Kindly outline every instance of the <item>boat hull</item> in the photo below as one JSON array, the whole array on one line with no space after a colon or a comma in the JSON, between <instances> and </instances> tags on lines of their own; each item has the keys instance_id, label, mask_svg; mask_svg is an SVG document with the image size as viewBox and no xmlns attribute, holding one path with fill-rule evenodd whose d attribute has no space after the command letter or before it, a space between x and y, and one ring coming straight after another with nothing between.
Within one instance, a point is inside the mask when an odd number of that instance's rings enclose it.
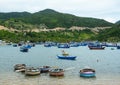
<instances>
[{"instance_id":1,"label":"boat hull","mask_svg":"<svg viewBox=\"0 0 120 85\"><path fill-rule=\"evenodd\" d=\"M95 70L93 69L86 68L81 70L80 71L80 77L88 78L95 77Z\"/></svg>"},{"instance_id":2,"label":"boat hull","mask_svg":"<svg viewBox=\"0 0 120 85\"><path fill-rule=\"evenodd\" d=\"M40 72L25 72L25 75L31 76L40 75Z\"/></svg>"},{"instance_id":3,"label":"boat hull","mask_svg":"<svg viewBox=\"0 0 120 85\"><path fill-rule=\"evenodd\" d=\"M41 73L45 73L49 72L50 68L50 66L42 66L44 67L40 68Z\"/></svg>"},{"instance_id":4,"label":"boat hull","mask_svg":"<svg viewBox=\"0 0 120 85\"><path fill-rule=\"evenodd\" d=\"M90 78L91 77L95 77L95 73L80 73L80 77Z\"/></svg>"},{"instance_id":5,"label":"boat hull","mask_svg":"<svg viewBox=\"0 0 120 85\"><path fill-rule=\"evenodd\" d=\"M90 50L104 50L106 48L104 47L100 47L88 46Z\"/></svg>"},{"instance_id":6,"label":"boat hull","mask_svg":"<svg viewBox=\"0 0 120 85\"><path fill-rule=\"evenodd\" d=\"M120 49L120 46L117 46L117 49Z\"/></svg>"},{"instance_id":7,"label":"boat hull","mask_svg":"<svg viewBox=\"0 0 120 85\"><path fill-rule=\"evenodd\" d=\"M57 55L58 58L61 59L74 60L76 59L76 56L67 56Z\"/></svg>"},{"instance_id":8,"label":"boat hull","mask_svg":"<svg viewBox=\"0 0 120 85\"><path fill-rule=\"evenodd\" d=\"M23 72L25 72L26 65L24 64L16 64L14 67L14 71Z\"/></svg>"},{"instance_id":9,"label":"boat hull","mask_svg":"<svg viewBox=\"0 0 120 85\"><path fill-rule=\"evenodd\" d=\"M50 76L64 76L64 72L50 72Z\"/></svg>"},{"instance_id":10,"label":"boat hull","mask_svg":"<svg viewBox=\"0 0 120 85\"><path fill-rule=\"evenodd\" d=\"M23 52L28 52L28 48L27 48L23 46L24 47L20 47L20 51Z\"/></svg>"},{"instance_id":11,"label":"boat hull","mask_svg":"<svg viewBox=\"0 0 120 85\"><path fill-rule=\"evenodd\" d=\"M52 76L64 76L64 72L63 69L52 69L51 71L50 69L49 75Z\"/></svg>"},{"instance_id":12,"label":"boat hull","mask_svg":"<svg viewBox=\"0 0 120 85\"><path fill-rule=\"evenodd\" d=\"M30 76L40 75L40 70L39 69L31 68L26 68L25 73L25 75Z\"/></svg>"}]
</instances>

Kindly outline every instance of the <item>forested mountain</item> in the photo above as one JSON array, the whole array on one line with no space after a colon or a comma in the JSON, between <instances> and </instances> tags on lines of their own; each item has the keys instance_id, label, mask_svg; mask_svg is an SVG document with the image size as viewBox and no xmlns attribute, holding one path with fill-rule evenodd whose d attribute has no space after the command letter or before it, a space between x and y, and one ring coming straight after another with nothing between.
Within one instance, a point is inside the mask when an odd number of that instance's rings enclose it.
<instances>
[{"instance_id":1,"label":"forested mountain","mask_svg":"<svg viewBox=\"0 0 120 85\"><path fill-rule=\"evenodd\" d=\"M101 27L112 26L113 24L102 19L91 18L83 17L79 17L74 15L62 13L49 9L47 9L34 13L22 12L18 12L4 13L0 13L0 24L8 27L12 27L16 28L14 25L17 21L17 24L24 26L25 24L26 26L29 25L39 25L43 24L48 28L62 27L69 28L73 26L88 27ZM17 27L17 29L18 28L20 27ZM29 27L31 26L29 26L27 26Z\"/></svg>"},{"instance_id":2,"label":"forested mountain","mask_svg":"<svg viewBox=\"0 0 120 85\"><path fill-rule=\"evenodd\" d=\"M120 20L115 23L115 24L120 26Z\"/></svg>"},{"instance_id":3,"label":"forested mountain","mask_svg":"<svg viewBox=\"0 0 120 85\"><path fill-rule=\"evenodd\" d=\"M50 41L61 42L78 41L96 40L103 41L107 41L116 42L120 41L120 21L119 21L114 24L106 21L102 19L91 18L83 17L79 17L74 15L63 13L58 12L50 9L46 9L35 13L21 12L2 13L0 13L0 25L7 27L8 29L12 27L13 28L18 30L22 30L22 32L20 31L12 32L8 31L0 30L0 40L10 41L12 42L27 41L27 40L35 42L40 41ZM29 29L30 30L35 28L39 29L46 28L50 29L58 27L63 27L67 29L68 28L73 27L71 26L86 27L92 28L95 27L112 27L108 29L103 29L96 32L97 31L92 31L91 29L77 30L73 31L68 29L69 30L59 31L52 31L38 32L38 33L30 31L23 31L27 29Z\"/></svg>"},{"instance_id":4,"label":"forested mountain","mask_svg":"<svg viewBox=\"0 0 120 85\"><path fill-rule=\"evenodd\" d=\"M120 20L115 23L116 24L120 24Z\"/></svg>"},{"instance_id":5,"label":"forested mountain","mask_svg":"<svg viewBox=\"0 0 120 85\"><path fill-rule=\"evenodd\" d=\"M8 13L0 13L0 20L7 20L13 18L22 18L26 17L31 16L31 14L27 12L12 12Z\"/></svg>"}]
</instances>

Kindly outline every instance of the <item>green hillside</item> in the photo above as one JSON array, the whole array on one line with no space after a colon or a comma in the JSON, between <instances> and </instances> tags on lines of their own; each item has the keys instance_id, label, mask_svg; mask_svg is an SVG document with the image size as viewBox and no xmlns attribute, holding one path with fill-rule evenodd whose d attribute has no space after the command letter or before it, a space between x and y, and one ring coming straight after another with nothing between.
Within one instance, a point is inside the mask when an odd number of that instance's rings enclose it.
<instances>
[{"instance_id":1,"label":"green hillside","mask_svg":"<svg viewBox=\"0 0 120 85\"><path fill-rule=\"evenodd\" d=\"M94 39L96 39L100 41L105 41L116 42L120 41L120 26L115 26L117 25L113 26L113 27L109 29L102 30L96 35L98 36L94 36ZM91 39L92 39L92 38L91 37Z\"/></svg>"},{"instance_id":2,"label":"green hillside","mask_svg":"<svg viewBox=\"0 0 120 85\"><path fill-rule=\"evenodd\" d=\"M78 41L94 41L96 40L106 42L106 41L109 42L120 42L120 27L113 27L111 28L102 30L99 32L97 34L88 29L87 29L80 31L74 31L74 32L69 30L61 31L57 31L41 32L38 33L34 32L26 32L26 34L25 34L22 32L14 33L2 30L0 30L0 40L3 40L11 42L27 41L37 42L40 41L48 41L63 42Z\"/></svg>"},{"instance_id":3,"label":"green hillside","mask_svg":"<svg viewBox=\"0 0 120 85\"><path fill-rule=\"evenodd\" d=\"M43 26L43 24L48 28L63 27L68 28L73 26L88 27L101 27L112 26L113 24L102 19L91 18L83 17L79 17L74 15L62 13L49 9L47 9L34 13L22 12L18 12L4 13L0 13L0 24L8 27L12 27L16 28L16 23L20 25L25 29L24 25L30 27L29 25L32 25L31 29L33 26L37 26L37 27L42 24ZM18 25L17 29L19 27Z\"/></svg>"},{"instance_id":4,"label":"green hillside","mask_svg":"<svg viewBox=\"0 0 120 85\"><path fill-rule=\"evenodd\" d=\"M56 27L60 27L69 28L73 26L84 27L90 27L88 28L97 27L106 27L110 26L112 28L99 30L98 32L97 32L90 29L81 30L77 31L66 30L62 31L57 31L41 32L35 33L37 32L26 32L24 35L24 32L12 32L1 30L0 31L0 40L10 41L15 42L23 41L27 41L27 40L35 42L40 41L50 41L61 42L78 41L88 41L92 40L107 41L116 42L120 41L120 21L114 24L106 21L102 19L91 18L83 17L79 17L74 15L63 13L58 12L50 9L46 9L35 13L21 12L2 13L0 13L0 25L2 25L9 28L13 28L19 30L29 29L29 30L34 28L41 29L46 28L51 29Z\"/></svg>"},{"instance_id":5,"label":"green hillside","mask_svg":"<svg viewBox=\"0 0 120 85\"><path fill-rule=\"evenodd\" d=\"M115 23L116 24L120 24L120 20Z\"/></svg>"}]
</instances>

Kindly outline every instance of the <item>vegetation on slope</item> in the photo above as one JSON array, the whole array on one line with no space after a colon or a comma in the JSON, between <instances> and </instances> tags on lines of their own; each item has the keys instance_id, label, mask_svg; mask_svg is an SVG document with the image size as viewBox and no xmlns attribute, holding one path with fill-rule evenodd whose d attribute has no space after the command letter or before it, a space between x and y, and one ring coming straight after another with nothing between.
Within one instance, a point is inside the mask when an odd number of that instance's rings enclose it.
<instances>
[{"instance_id":1,"label":"vegetation on slope","mask_svg":"<svg viewBox=\"0 0 120 85\"><path fill-rule=\"evenodd\" d=\"M0 39L2 40L16 42L23 41L27 41L27 40L35 42L40 41L50 41L61 42L78 41L98 40L101 41L110 41L115 42L120 41L120 27L119 20L117 23L116 22L114 27L113 24L106 21L102 19L91 18L81 17L75 16L70 14L60 13L56 11L49 9L45 9L47 10L40 11L35 13L21 12L2 13L0 13L0 25L2 25L6 27L11 28L11 27L18 30L21 30L21 32L16 32L14 33L6 31L1 30L0 33ZM51 28L60 27L69 28L73 26L84 27L90 27L88 28L97 27L102 27L113 26L113 27L109 29L105 29L100 31L97 33L94 32L89 29L87 29L80 31L72 31L68 30L62 31L58 31L40 32L39 33L33 32L24 32L24 30L37 28L38 29L42 29L46 28L50 29Z\"/></svg>"},{"instance_id":2,"label":"vegetation on slope","mask_svg":"<svg viewBox=\"0 0 120 85\"><path fill-rule=\"evenodd\" d=\"M0 13L0 23L1 25L18 29L18 27L13 24L15 24L19 22L20 22L20 26L21 24L26 26L27 24L28 26L31 25L32 27L36 27L42 25L40 24L44 24L47 28L51 28L60 27L69 28L73 26L86 27L101 27L112 26L113 24L102 19L91 18L81 17L75 16L70 14L60 13L50 9L45 9L47 10L40 11L32 14L27 12L18 12L4 13ZM23 29L26 29L24 26ZM11 23L12 22L14 23Z\"/></svg>"},{"instance_id":3,"label":"vegetation on slope","mask_svg":"<svg viewBox=\"0 0 120 85\"><path fill-rule=\"evenodd\" d=\"M3 40L11 42L27 41L37 42L40 41L50 41L59 42L63 42L78 41L78 42L83 41L93 41L95 40L107 42L116 42L120 41L120 27L116 26L113 27L108 29L106 29L102 30L97 33L97 34L92 31L89 29L87 29L79 31L73 31L69 30L61 31L57 31L41 32L38 33L34 32L21 32L13 33L6 31L1 30L0 33L0 39Z\"/></svg>"}]
</instances>

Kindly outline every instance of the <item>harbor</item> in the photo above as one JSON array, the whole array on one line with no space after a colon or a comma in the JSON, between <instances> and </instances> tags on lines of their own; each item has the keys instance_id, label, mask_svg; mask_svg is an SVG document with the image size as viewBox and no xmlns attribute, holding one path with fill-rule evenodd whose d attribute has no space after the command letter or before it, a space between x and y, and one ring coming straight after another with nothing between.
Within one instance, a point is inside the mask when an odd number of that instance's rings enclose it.
<instances>
[{"instance_id":1,"label":"harbor","mask_svg":"<svg viewBox=\"0 0 120 85\"><path fill-rule=\"evenodd\" d=\"M28 52L20 52L20 47L6 46L0 46L0 54L1 52L0 59L0 67L1 65L0 74L0 85L107 85L105 84L112 85L119 85L120 83L120 61L119 63L120 58L119 53L120 55L120 50L119 50L116 48L115 47L113 51L110 47L107 47L103 50L91 50L87 47L89 46L83 46L67 48L48 47L44 47L44 45L36 45L36 46L31 48ZM50 66L54 68L61 68L65 70L64 72L64 76L57 77L49 76L49 73L41 73L40 75L34 76L27 76L20 72L15 72L14 69L14 65L17 64L23 64L23 63L30 67ZM96 76L92 78L86 78L80 77L80 69L84 68L85 66L89 66L94 69L95 69L96 73ZM75 60L69 60L59 59L57 56L59 53L60 55L62 50L64 50L68 52L69 54L77 56Z\"/></svg>"}]
</instances>

